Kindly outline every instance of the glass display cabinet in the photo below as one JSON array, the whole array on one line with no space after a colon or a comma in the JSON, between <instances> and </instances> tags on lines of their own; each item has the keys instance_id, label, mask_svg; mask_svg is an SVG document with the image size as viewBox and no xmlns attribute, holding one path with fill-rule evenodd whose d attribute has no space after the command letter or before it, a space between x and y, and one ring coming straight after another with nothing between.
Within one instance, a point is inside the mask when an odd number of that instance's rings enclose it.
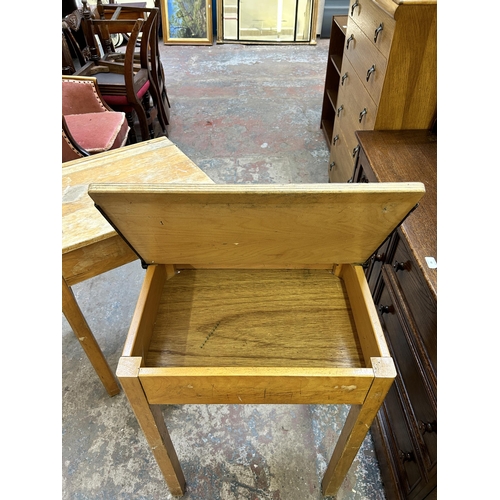
<instances>
[{"instance_id":1,"label":"glass display cabinet","mask_svg":"<svg viewBox=\"0 0 500 500\"><path fill-rule=\"evenodd\" d=\"M317 20L318 0L217 0L218 23L217 36L217 43L233 42L250 43L316 43L315 38Z\"/></svg>"}]
</instances>

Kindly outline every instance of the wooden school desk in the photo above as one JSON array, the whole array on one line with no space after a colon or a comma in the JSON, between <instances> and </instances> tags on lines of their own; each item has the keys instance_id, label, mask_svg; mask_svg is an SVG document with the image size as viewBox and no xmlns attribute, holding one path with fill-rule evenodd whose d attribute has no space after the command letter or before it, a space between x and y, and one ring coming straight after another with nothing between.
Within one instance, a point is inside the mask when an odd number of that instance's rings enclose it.
<instances>
[{"instance_id":1,"label":"wooden school desk","mask_svg":"<svg viewBox=\"0 0 500 500\"><path fill-rule=\"evenodd\" d=\"M120 393L119 386L92 332L75 299L71 286L100 274L136 260L137 256L107 222L94 206L94 201L87 195L88 185L92 182L134 183L142 182L153 183L214 183L211 179L187 157L168 138L162 137L108 152L64 163L62 167L62 311L107 391L110 396Z\"/></svg>"}]
</instances>

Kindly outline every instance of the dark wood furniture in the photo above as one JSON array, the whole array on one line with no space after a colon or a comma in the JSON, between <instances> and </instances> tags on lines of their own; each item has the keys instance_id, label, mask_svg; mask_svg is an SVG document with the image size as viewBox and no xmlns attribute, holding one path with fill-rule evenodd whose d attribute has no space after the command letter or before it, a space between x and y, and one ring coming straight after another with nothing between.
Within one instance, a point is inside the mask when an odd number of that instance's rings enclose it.
<instances>
[{"instance_id":1,"label":"dark wood furniture","mask_svg":"<svg viewBox=\"0 0 500 500\"><path fill-rule=\"evenodd\" d=\"M385 400L372 427L372 432L388 499L409 499L416 500L436 498L437 489L437 263L437 137L433 132L424 130L408 131L357 131L356 136L361 148L351 181L356 183L418 181L425 183L426 193L418 207L392 235L384 242L367 263L365 272L391 354L395 362L398 375Z\"/></svg>"}]
</instances>

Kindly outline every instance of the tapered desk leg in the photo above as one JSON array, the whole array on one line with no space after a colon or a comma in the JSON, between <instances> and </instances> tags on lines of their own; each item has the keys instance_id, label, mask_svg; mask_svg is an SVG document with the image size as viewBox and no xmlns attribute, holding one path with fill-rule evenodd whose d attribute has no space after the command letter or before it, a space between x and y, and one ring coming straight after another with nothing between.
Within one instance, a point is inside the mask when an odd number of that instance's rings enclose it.
<instances>
[{"instance_id":1,"label":"tapered desk leg","mask_svg":"<svg viewBox=\"0 0 500 500\"><path fill-rule=\"evenodd\" d=\"M119 380L151 449L166 482L171 494L175 496L182 496L185 491L185 479L175 450L164 421L160 406L149 404L138 376L141 361L141 357L121 357L117 369L117 375Z\"/></svg>"},{"instance_id":2,"label":"tapered desk leg","mask_svg":"<svg viewBox=\"0 0 500 500\"><path fill-rule=\"evenodd\" d=\"M364 440L373 421L389 390L396 375L394 364L392 358L372 358L375 377L363 405L352 405L322 482L322 488L324 496L334 496L338 491Z\"/></svg>"},{"instance_id":3,"label":"tapered desk leg","mask_svg":"<svg viewBox=\"0 0 500 500\"><path fill-rule=\"evenodd\" d=\"M62 311L76 336L109 395L114 396L120 392L120 388L115 377L106 360L90 328L77 303L71 288L67 284L63 277L62 279Z\"/></svg>"}]
</instances>

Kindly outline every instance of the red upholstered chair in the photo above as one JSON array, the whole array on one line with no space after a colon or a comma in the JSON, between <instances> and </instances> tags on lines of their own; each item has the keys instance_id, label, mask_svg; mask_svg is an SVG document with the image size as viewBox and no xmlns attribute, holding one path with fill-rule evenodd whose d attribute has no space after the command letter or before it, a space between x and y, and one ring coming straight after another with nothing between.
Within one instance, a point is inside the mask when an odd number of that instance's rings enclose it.
<instances>
[{"instance_id":1,"label":"red upholstered chair","mask_svg":"<svg viewBox=\"0 0 500 500\"><path fill-rule=\"evenodd\" d=\"M124 112L114 112L103 100L94 77L62 76L62 163L68 161L90 155L115 149L125 145L128 137L129 128Z\"/></svg>"}]
</instances>

